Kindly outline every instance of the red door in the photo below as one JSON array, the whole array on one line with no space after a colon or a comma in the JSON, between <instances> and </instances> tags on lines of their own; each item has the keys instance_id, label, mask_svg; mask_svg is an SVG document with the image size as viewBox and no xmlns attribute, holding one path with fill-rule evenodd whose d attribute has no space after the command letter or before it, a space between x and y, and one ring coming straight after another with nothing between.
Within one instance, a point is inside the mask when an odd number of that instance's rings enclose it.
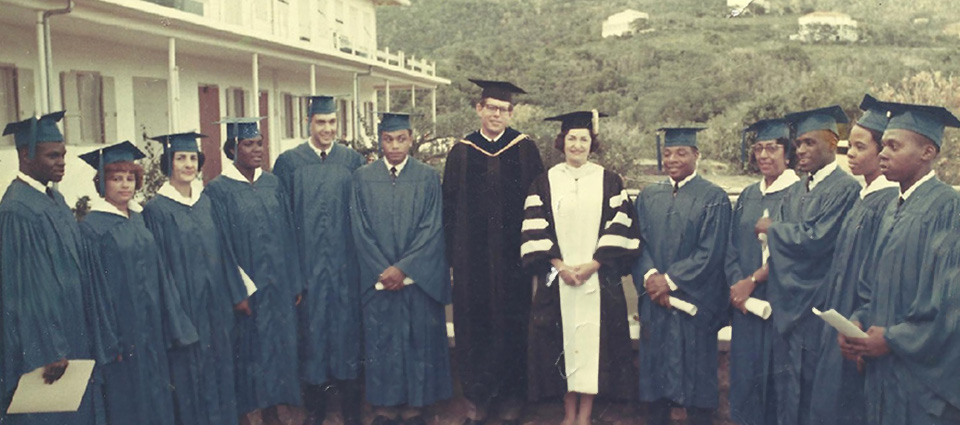
<instances>
[{"instance_id":1,"label":"red door","mask_svg":"<svg viewBox=\"0 0 960 425\"><path fill-rule=\"evenodd\" d=\"M273 158L270 154L269 127L269 110L268 106L269 102L269 96L267 91L261 91L259 98L259 116L268 117L260 122L260 131L263 138L263 149L267 156L267 161L264 161L261 168L266 171L270 171L272 167L271 162Z\"/></svg>"},{"instance_id":2,"label":"red door","mask_svg":"<svg viewBox=\"0 0 960 425\"><path fill-rule=\"evenodd\" d=\"M199 103L200 133L209 136L201 140L202 151L205 157L205 163L202 169L204 184L221 174L222 169L221 158L221 144L220 125L214 123L220 120L219 86L213 85L199 86Z\"/></svg>"}]
</instances>

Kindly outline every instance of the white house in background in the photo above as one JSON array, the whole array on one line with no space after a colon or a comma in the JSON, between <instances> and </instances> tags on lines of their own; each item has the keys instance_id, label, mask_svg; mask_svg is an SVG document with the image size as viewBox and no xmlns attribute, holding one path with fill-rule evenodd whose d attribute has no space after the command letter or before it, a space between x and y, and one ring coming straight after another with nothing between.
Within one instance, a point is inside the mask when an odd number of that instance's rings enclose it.
<instances>
[{"instance_id":1,"label":"white house in background","mask_svg":"<svg viewBox=\"0 0 960 425\"><path fill-rule=\"evenodd\" d=\"M636 30L635 22L639 20L649 21L649 14L632 9L628 9L610 16L602 23L602 37L606 38L614 36L621 36L634 33Z\"/></svg>"},{"instance_id":2,"label":"white house in background","mask_svg":"<svg viewBox=\"0 0 960 425\"><path fill-rule=\"evenodd\" d=\"M859 39L858 26L858 22L850 17L849 15L837 12L830 12L816 11L798 18L799 30L797 34L791 36L791 39L809 43L814 42L855 42Z\"/></svg>"},{"instance_id":3,"label":"white house in background","mask_svg":"<svg viewBox=\"0 0 960 425\"><path fill-rule=\"evenodd\" d=\"M262 127L272 163L280 153L309 137L304 115L306 101L299 97L313 93L340 96L341 137L372 144L375 125L374 111L390 108L377 105L378 94L387 99L396 90L433 107L435 120L436 89L450 81L437 76L435 64L376 46L376 6L409 6L407 0L0 0L0 125L36 114L64 109L68 112L61 126L68 145L67 174L60 188L69 202L94 192L91 180L94 172L75 155L126 139L144 147L146 137L173 132L197 130L209 136L202 144L207 160L202 173L207 181L218 175L225 160L220 151L222 127L212 123L224 116L265 116ZM18 165L12 136L0 137L0 191L14 178ZM48 17L50 55L37 54L44 50L43 12L68 7L69 12Z\"/></svg>"}]
</instances>

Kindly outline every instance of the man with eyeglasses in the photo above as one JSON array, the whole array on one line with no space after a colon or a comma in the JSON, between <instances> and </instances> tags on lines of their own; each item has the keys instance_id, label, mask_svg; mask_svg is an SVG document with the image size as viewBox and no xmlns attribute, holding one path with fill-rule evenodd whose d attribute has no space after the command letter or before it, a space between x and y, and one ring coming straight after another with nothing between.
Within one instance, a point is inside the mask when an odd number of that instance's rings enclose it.
<instances>
[{"instance_id":1,"label":"man with eyeglasses","mask_svg":"<svg viewBox=\"0 0 960 425\"><path fill-rule=\"evenodd\" d=\"M446 161L443 182L443 216L447 258L452 267L456 357L463 394L471 404L465 424L479 424L486 420L488 408L498 407L499 418L507 425L517 423L526 390L526 331L532 286L521 265L520 247L524 205L528 189L533 179L544 171L537 145L526 135L508 126L513 112L512 94L525 92L512 83L500 81L469 80L482 88L481 99L474 105L482 126L452 147Z\"/></svg>"}]
</instances>

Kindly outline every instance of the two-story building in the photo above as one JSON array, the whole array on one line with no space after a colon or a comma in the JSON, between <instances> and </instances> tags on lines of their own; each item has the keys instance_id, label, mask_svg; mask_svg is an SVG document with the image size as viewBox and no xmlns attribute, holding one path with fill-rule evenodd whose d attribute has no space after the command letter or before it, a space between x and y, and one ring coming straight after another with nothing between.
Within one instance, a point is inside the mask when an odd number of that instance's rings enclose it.
<instances>
[{"instance_id":1,"label":"two-story building","mask_svg":"<svg viewBox=\"0 0 960 425\"><path fill-rule=\"evenodd\" d=\"M375 139L376 110L389 110L389 94L411 96L426 105L432 103L435 117L436 88L450 82L436 75L435 63L407 57L376 46L376 7L409 5L406 0L0 0L0 122L4 123L51 111L68 110L62 126L68 146L68 171L61 188L69 202L83 195L93 195L92 170L76 158L77 154L126 139L144 147L148 137L166 133L197 130L209 136L202 144L207 160L202 173L207 181L219 174L224 160L221 151L223 128L214 122L225 116L265 116L262 126L272 163L281 152L308 138L303 96L311 94L336 95L340 100L341 137L370 146ZM17 160L12 136L0 138L0 188L15 177Z\"/></svg>"}]
</instances>

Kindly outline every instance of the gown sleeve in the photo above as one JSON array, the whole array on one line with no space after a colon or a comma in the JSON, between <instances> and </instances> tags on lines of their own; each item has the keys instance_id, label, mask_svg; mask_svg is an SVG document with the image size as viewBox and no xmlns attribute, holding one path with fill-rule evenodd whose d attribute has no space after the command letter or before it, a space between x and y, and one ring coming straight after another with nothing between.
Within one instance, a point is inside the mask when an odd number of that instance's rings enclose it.
<instances>
[{"instance_id":1,"label":"gown sleeve","mask_svg":"<svg viewBox=\"0 0 960 425\"><path fill-rule=\"evenodd\" d=\"M551 268L550 260L557 258L562 258L558 243L550 205L549 186L547 174L541 174L531 185L524 203L524 218L521 229L521 257L524 267L534 273L539 273Z\"/></svg>"},{"instance_id":2,"label":"gown sleeve","mask_svg":"<svg viewBox=\"0 0 960 425\"><path fill-rule=\"evenodd\" d=\"M605 170L605 198L602 205L604 221L603 226L600 230L597 249L593 258L602 265L617 271L617 275L621 275L641 253L639 226L637 224L636 213L623 186L622 180L615 174Z\"/></svg>"},{"instance_id":3,"label":"gown sleeve","mask_svg":"<svg viewBox=\"0 0 960 425\"><path fill-rule=\"evenodd\" d=\"M747 273L741 269L740 262L739 247L741 242L738 228L743 212L742 193L734 206L730 222L728 237L728 242L725 255L725 265L724 267L728 285L732 286L744 278Z\"/></svg>"},{"instance_id":4,"label":"gown sleeve","mask_svg":"<svg viewBox=\"0 0 960 425\"><path fill-rule=\"evenodd\" d=\"M714 284L713 277L715 273L720 272L725 258L725 253L732 212L728 197L722 191L718 191L705 201L704 210L699 226L696 246L687 257L679 259L671 264L666 271L661 271L670 277L680 290L692 295L695 299L704 300L713 298L709 294L714 290L709 287Z\"/></svg>"},{"instance_id":5,"label":"gown sleeve","mask_svg":"<svg viewBox=\"0 0 960 425\"><path fill-rule=\"evenodd\" d=\"M447 305L450 301L450 292L449 271L444 254L444 245L442 221L442 201L441 186L438 178L434 177L424 182L428 187L424 192L425 199L420 201L426 206L421 216L415 220L417 232L414 239L401 254L400 258L394 265L415 281L418 287L436 301Z\"/></svg>"},{"instance_id":6,"label":"gown sleeve","mask_svg":"<svg viewBox=\"0 0 960 425\"><path fill-rule=\"evenodd\" d=\"M1 365L3 382L2 395L4 399L10 396L18 384L20 376L37 368L66 357L70 350L68 339L63 333L62 318L56 307L59 301L49 298L53 295L35 289L42 287L44 282L56 282L48 252L44 251L45 239L34 221L11 212L0 213L0 298L2 302L0 321L2 325L3 340Z\"/></svg>"}]
</instances>

